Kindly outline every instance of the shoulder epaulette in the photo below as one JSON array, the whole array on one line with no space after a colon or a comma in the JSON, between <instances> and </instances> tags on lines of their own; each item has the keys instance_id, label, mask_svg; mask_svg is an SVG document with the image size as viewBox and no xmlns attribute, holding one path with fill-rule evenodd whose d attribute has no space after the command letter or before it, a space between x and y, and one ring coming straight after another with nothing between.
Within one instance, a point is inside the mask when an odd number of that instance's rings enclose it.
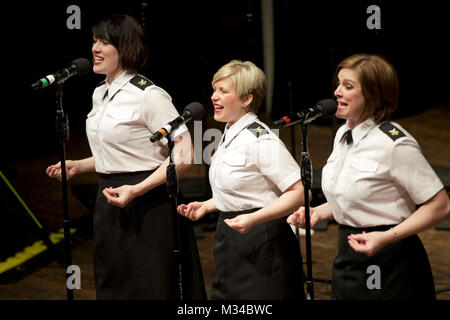
<instances>
[{"instance_id":1,"label":"shoulder epaulette","mask_svg":"<svg viewBox=\"0 0 450 320\"><path fill-rule=\"evenodd\" d=\"M149 86L154 85L152 81L141 75L137 75L131 79L130 82L131 83L137 87L143 90Z\"/></svg>"},{"instance_id":2,"label":"shoulder epaulette","mask_svg":"<svg viewBox=\"0 0 450 320\"><path fill-rule=\"evenodd\" d=\"M247 125L247 129L251 132L258 138L269 133L262 125L256 122L254 122L248 126Z\"/></svg>"},{"instance_id":3,"label":"shoulder epaulette","mask_svg":"<svg viewBox=\"0 0 450 320\"><path fill-rule=\"evenodd\" d=\"M394 141L402 137L406 136L403 132L396 127L390 122L389 121L385 121L379 125L379 129L387 135Z\"/></svg>"}]
</instances>

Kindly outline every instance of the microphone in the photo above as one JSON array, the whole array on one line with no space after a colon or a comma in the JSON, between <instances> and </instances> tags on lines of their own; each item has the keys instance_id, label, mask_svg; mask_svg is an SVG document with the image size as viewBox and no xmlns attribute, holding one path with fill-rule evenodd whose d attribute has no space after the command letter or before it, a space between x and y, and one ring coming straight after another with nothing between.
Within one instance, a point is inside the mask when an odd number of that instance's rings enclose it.
<instances>
[{"instance_id":1,"label":"microphone","mask_svg":"<svg viewBox=\"0 0 450 320\"><path fill-rule=\"evenodd\" d=\"M164 126L152 135L150 139L152 143L161 139L176 130L179 126L184 124L192 120L197 120L202 118L204 114L205 110L202 104L198 102L192 102L186 106L181 115Z\"/></svg>"},{"instance_id":2,"label":"microphone","mask_svg":"<svg viewBox=\"0 0 450 320\"><path fill-rule=\"evenodd\" d=\"M55 82L60 83L65 81L69 78L75 75L84 75L88 73L91 68L90 62L85 58L78 58L71 62L70 66L40 79L31 85L33 90L38 90L46 87L50 85Z\"/></svg>"},{"instance_id":3,"label":"microphone","mask_svg":"<svg viewBox=\"0 0 450 320\"><path fill-rule=\"evenodd\" d=\"M291 115L283 117L280 119L273 122L277 128L282 128L291 126L300 122L304 125L308 124L320 117L327 117L332 115L336 113L337 109L337 104L335 100L331 99L325 99L318 102L315 106Z\"/></svg>"}]
</instances>

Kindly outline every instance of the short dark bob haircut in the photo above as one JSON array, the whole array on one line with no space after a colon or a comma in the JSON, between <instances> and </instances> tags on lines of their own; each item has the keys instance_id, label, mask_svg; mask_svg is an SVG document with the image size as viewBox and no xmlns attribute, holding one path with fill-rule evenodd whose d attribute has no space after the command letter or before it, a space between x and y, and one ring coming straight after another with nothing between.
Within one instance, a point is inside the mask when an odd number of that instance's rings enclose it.
<instances>
[{"instance_id":1,"label":"short dark bob haircut","mask_svg":"<svg viewBox=\"0 0 450 320\"><path fill-rule=\"evenodd\" d=\"M144 30L137 20L131 16L119 14L113 14L104 17L101 21L95 24L92 28L93 37L98 39L105 40L114 46L118 50L121 67L127 70L133 70L138 71L143 69L147 66L148 58L148 48Z\"/></svg>"}]
</instances>

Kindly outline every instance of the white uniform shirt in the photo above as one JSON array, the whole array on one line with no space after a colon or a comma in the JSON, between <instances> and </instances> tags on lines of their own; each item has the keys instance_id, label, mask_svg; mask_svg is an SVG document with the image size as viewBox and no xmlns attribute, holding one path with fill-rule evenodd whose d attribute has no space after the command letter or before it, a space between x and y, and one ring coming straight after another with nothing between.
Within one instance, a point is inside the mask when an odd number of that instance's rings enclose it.
<instances>
[{"instance_id":1,"label":"white uniform shirt","mask_svg":"<svg viewBox=\"0 0 450 320\"><path fill-rule=\"evenodd\" d=\"M169 94L161 88L154 85L147 78L128 72L124 72L110 84L106 80L94 90L93 97L93 109L87 116L86 131L92 153L94 158L96 171L100 173L114 173L144 171L156 169L168 157L167 138L154 143L149 142L151 135L167 123L180 115L172 103ZM184 124L173 133L174 139L182 133L187 132L187 128Z\"/></svg>"},{"instance_id":2,"label":"white uniform shirt","mask_svg":"<svg viewBox=\"0 0 450 320\"><path fill-rule=\"evenodd\" d=\"M300 179L300 168L283 143L265 124L259 121L255 113L248 113L229 128L225 130L221 144L213 156L209 172L209 178L213 194L214 202L218 210L225 212L246 210L256 208L261 208L276 200L285 190Z\"/></svg>"},{"instance_id":3,"label":"white uniform shirt","mask_svg":"<svg viewBox=\"0 0 450 320\"><path fill-rule=\"evenodd\" d=\"M322 172L322 188L328 202L331 207L335 220L340 224L356 227L365 227L397 224L409 217L415 210L417 204L424 203L442 189L443 185L422 154L417 141L398 124L387 122L377 125L374 120L370 119L352 129L353 143L347 145L345 139L340 140L348 129L347 123L337 131L332 152Z\"/></svg>"}]
</instances>

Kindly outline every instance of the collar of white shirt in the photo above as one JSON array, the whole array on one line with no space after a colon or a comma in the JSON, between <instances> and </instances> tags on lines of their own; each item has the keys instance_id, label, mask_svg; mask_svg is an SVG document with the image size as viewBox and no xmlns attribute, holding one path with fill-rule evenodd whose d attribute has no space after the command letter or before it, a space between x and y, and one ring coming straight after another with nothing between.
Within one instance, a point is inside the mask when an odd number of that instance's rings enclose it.
<instances>
[{"instance_id":1,"label":"collar of white shirt","mask_svg":"<svg viewBox=\"0 0 450 320\"><path fill-rule=\"evenodd\" d=\"M377 125L373 118L371 118L359 124L354 128L350 131L352 131L352 135L353 141L354 146L357 146L360 141L366 136L369 131ZM338 141L341 141L343 135L350 129L348 126L347 122L346 122L343 127L341 132L343 133L340 136Z\"/></svg>"},{"instance_id":2,"label":"collar of white shirt","mask_svg":"<svg viewBox=\"0 0 450 320\"><path fill-rule=\"evenodd\" d=\"M225 139L223 143L226 146L228 142L232 140L238 134L247 126L252 123L257 119L257 115L256 114L252 112L248 112L243 116L229 128L228 129L228 122L226 126L225 125L224 136L226 133Z\"/></svg>"},{"instance_id":3,"label":"collar of white shirt","mask_svg":"<svg viewBox=\"0 0 450 320\"><path fill-rule=\"evenodd\" d=\"M108 90L108 94L109 100L126 84L137 74L128 71L124 71L122 74L111 83L107 81L105 81L106 84L105 89L105 93L107 89Z\"/></svg>"}]
</instances>

